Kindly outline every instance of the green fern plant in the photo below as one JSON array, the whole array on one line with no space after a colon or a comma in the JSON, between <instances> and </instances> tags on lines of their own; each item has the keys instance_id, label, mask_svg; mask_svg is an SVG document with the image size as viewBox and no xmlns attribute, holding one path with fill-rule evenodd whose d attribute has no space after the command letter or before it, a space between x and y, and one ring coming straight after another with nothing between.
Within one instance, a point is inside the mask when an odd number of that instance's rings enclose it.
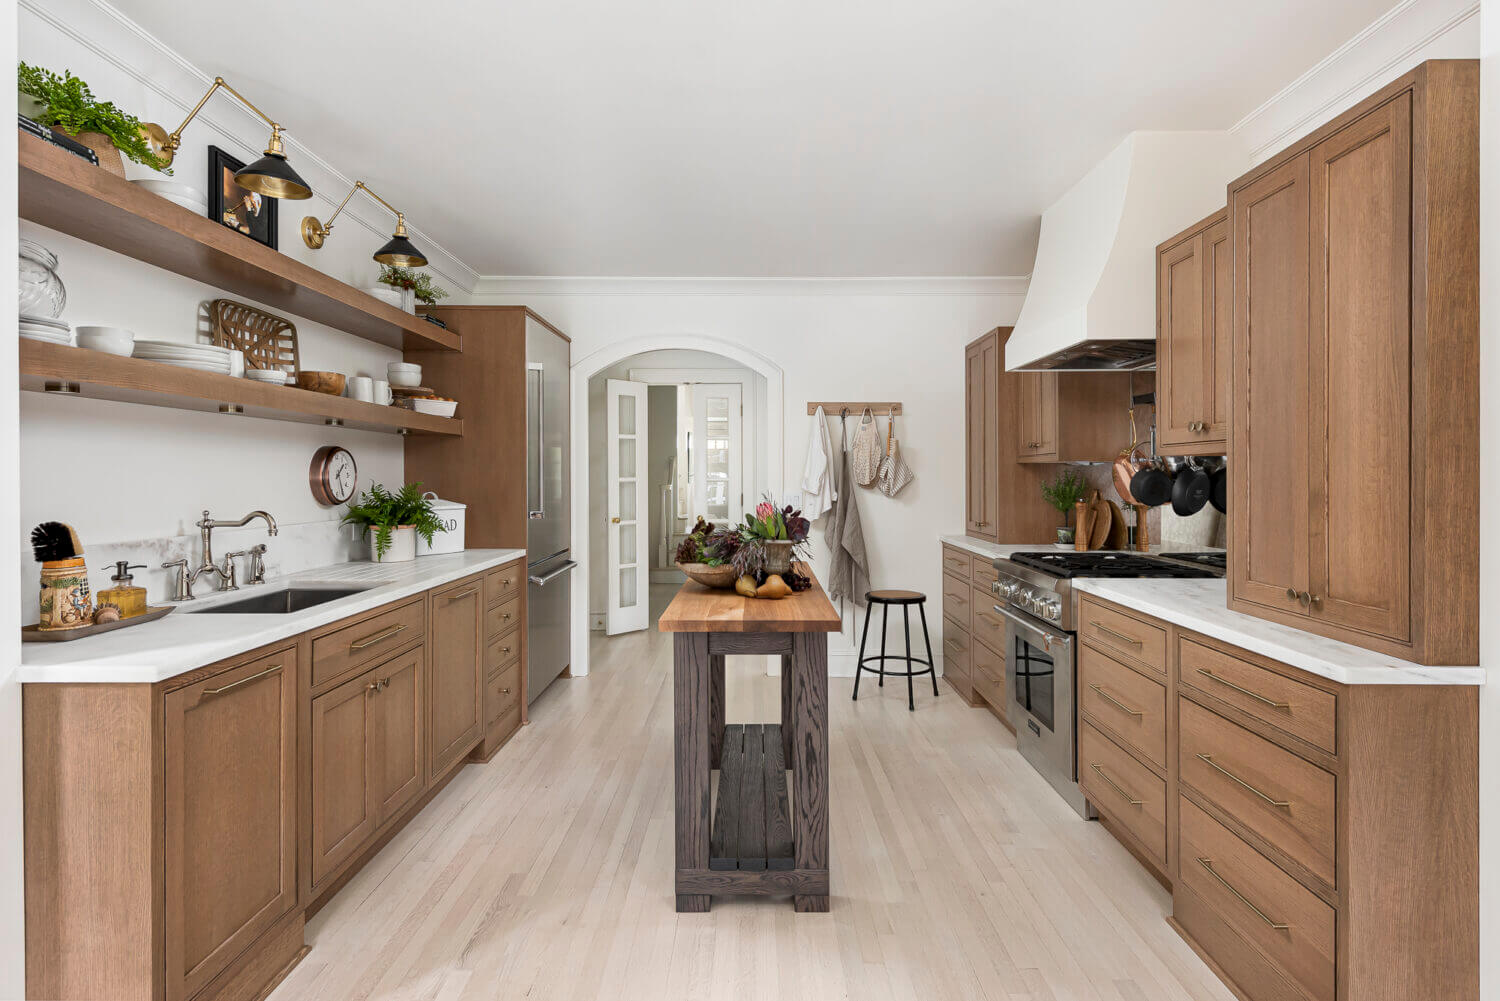
<instances>
[{"instance_id":1,"label":"green fern plant","mask_svg":"<svg viewBox=\"0 0 1500 1001\"><path fill-rule=\"evenodd\" d=\"M121 153L133 161L168 174L172 173L166 162L150 150L142 124L136 117L118 108L111 102L97 100L83 80L66 71L60 76L49 70L20 62L18 66L18 90L46 106L36 118L39 124L57 128L73 137L86 131L106 135Z\"/></svg>"},{"instance_id":2,"label":"green fern plant","mask_svg":"<svg viewBox=\"0 0 1500 1001\"><path fill-rule=\"evenodd\" d=\"M1087 486L1083 477L1078 471L1071 469L1063 469L1054 480L1041 484L1041 490L1044 500L1063 514L1065 526L1077 502L1083 499Z\"/></svg>"},{"instance_id":3,"label":"green fern plant","mask_svg":"<svg viewBox=\"0 0 1500 1001\"><path fill-rule=\"evenodd\" d=\"M341 520L341 524L355 524L361 526L366 536L373 529L375 533L377 559L383 559L391 546L393 529L404 526L412 526L420 537L430 546L435 534L447 530L429 501L422 496L422 483L408 483L393 494L380 484L375 484L355 502L351 502L348 510Z\"/></svg>"}]
</instances>

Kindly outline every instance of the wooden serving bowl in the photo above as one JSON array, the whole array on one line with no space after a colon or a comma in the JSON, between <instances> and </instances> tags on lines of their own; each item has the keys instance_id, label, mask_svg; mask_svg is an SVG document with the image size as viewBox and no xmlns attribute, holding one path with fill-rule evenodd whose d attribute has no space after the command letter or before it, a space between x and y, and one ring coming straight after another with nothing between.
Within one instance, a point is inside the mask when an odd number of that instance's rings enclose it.
<instances>
[{"instance_id":1,"label":"wooden serving bowl","mask_svg":"<svg viewBox=\"0 0 1500 1001\"><path fill-rule=\"evenodd\" d=\"M727 589L733 587L737 576L731 564L715 566L695 563L679 563L675 564L692 580L708 587Z\"/></svg>"},{"instance_id":2,"label":"wooden serving bowl","mask_svg":"<svg viewBox=\"0 0 1500 1001\"><path fill-rule=\"evenodd\" d=\"M339 396L343 394L346 382L346 376L340 373L320 371L299 371L296 377L296 383L298 387L303 389L335 396Z\"/></svg>"}]
</instances>

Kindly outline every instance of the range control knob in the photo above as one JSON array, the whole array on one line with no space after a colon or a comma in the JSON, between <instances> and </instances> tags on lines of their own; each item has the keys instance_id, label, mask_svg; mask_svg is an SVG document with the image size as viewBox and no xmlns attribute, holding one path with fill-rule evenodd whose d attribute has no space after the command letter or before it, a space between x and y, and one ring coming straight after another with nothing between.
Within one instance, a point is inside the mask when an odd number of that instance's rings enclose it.
<instances>
[{"instance_id":1,"label":"range control knob","mask_svg":"<svg viewBox=\"0 0 1500 1001\"><path fill-rule=\"evenodd\" d=\"M1060 619L1061 608L1061 604L1057 599L1052 599L1045 602L1043 612L1044 617L1055 621Z\"/></svg>"}]
</instances>

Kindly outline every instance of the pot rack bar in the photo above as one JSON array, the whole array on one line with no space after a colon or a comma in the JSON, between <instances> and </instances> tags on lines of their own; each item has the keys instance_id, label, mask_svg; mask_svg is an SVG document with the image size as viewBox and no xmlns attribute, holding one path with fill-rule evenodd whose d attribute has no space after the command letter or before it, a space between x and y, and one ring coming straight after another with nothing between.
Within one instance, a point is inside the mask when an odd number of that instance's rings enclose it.
<instances>
[{"instance_id":1,"label":"pot rack bar","mask_svg":"<svg viewBox=\"0 0 1500 1001\"><path fill-rule=\"evenodd\" d=\"M862 414L867 408L876 416L900 416L903 412L902 402L838 401L814 401L807 404L807 415L814 415L820 406L827 416L837 416L847 409L851 416Z\"/></svg>"}]
</instances>

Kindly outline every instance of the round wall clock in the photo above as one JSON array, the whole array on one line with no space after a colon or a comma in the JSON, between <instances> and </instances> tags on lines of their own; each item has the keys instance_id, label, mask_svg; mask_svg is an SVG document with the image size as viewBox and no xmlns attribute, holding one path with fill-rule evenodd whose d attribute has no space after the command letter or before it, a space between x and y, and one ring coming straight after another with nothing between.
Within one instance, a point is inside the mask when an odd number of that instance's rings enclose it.
<instances>
[{"instance_id":1,"label":"round wall clock","mask_svg":"<svg viewBox=\"0 0 1500 1001\"><path fill-rule=\"evenodd\" d=\"M349 451L339 446L328 445L320 448L314 454L309 471L310 487L315 498L320 504L331 506L348 502L354 495L358 480L355 460Z\"/></svg>"}]
</instances>

